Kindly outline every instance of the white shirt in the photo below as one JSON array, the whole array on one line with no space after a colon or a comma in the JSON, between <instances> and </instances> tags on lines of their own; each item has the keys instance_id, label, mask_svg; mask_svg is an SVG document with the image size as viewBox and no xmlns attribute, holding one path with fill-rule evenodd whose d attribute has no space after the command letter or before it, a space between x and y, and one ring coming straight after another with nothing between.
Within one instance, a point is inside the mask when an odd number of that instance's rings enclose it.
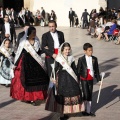
<instances>
[{"instance_id":1,"label":"white shirt","mask_svg":"<svg viewBox=\"0 0 120 120\"><path fill-rule=\"evenodd\" d=\"M52 37L54 41L54 46L55 50L57 47L58 49L60 45L59 42L58 36L57 32L53 33L51 32Z\"/></svg>"},{"instance_id":2,"label":"white shirt","mask_svg":"<svg viewBox=\"0 0 120 120\"><path fill-rule=\"evenodd\" d=\"M70 14L72 14L72 10L70 10Z\"/></svg>"},{"instance_id":3,"label":"white shirt","mask_svg":"<svg viewBox=\"0 0 120 120\"><path fill-rule=\"evenodd\" d=\"M6 14L8 14L9 16L10 11L8 10L6 10Z\"/></svg>"},{"instance_id":4,"label":"white shirt","mask_svg":"<svg viewBox=\"0 0 120 120\"><path fill-rule=\"evenodd\" d=\"M9 34L10 36L10 24L7 22L5 22L5 34Z\"/></svg>"},{"instance_id":5,"label":"white shirt","mask_svg":"<svg viewBox=\"0 0 120 120\"><path fill-rule=\"evenodd\" d=\"M3 9L1 12L1 18L3 18Z\"/></svg>"},{"instance_id":6,"label":"white shirt","mask_svg":"<svg viewBox=\"0 0 120 120\"><path fill-rule=\"evenodd\" d=\"M114 24L112 22L108 22L107 21L106 26L112 26Z\"/></svg>"},{"instance_id":7,"label":"white shirt","mask_svg":"<svg viewBox=\"0 0 120 120\"><path fill-rule=\"evenodd\" d=\"M43 11L44 10L41 10L41 15Z\"/></svg>"},{"instance_id":8,"label":"white shirt","mask_svg":"<svg viewBox=\"0 0 120 120\"><path fill-rule=\"evenodd\" d=\"M93 65L92 61L92 57L90 56L85 55L87 56L85 56L87 64L87 69L90 69L90 73L89 73L93 78L94 76Z\"/></svg>"},{"instance_id":9,"label":"white shirt","mask_svg":"<svg viewBox=\"0 0 120 120\"><path fill-rule=\"evenodd\" d=\"M22 10L22 15L25 15L25 10Z\"/></svg>"},{"instance_id":10,"label":"white shirt","mask_svg":"<svg viewBox=\"0 0 120 120\"><path fill-rule=\"evenodd\" d=\"M42 15L38 12L36 12L36 17L40 17L38 16Z\"/></svg>"},{"instance_id":11,"label":"white shirt","mask_svg":"<svg viewBox=\"0 0 120 120\"><path fill-rule=\"evenodd\" d=\"M12 10L12 17L14 17L14 12Z\"/></svg>"}]
</instances>

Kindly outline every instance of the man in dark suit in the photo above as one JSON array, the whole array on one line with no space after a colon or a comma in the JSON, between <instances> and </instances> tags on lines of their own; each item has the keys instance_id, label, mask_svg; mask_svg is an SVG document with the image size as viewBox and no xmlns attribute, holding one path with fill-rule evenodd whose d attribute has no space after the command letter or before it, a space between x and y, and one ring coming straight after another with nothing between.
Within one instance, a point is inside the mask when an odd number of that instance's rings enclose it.
<instances>
[{"instance_id":1,"label":"man in dark suit","mask_svg":"<svg viewBox=\"0 0 120 120\"><path fill-rule=\"evenodd\" d=\"M85 9L85 10L82 14L81 20L83 20L82 27L84 29L86 23L87 28L88 27L89 27L88 23L88 19L89 13L88 14L87 9Z\"/></svg>"},{"instance_id":2,"label":"man in dark suit","mask_svg":"<svg viewBox=\"0 0 120 120\"><path fill-rule=\"evenodd\" d=\"M49 25L49 32L46 32L46 33L42 35L42 49L45 54L46 54L45 61L49 77L51 75L52 67L51 69L51 64L55 63L54 62L54 58L55 59L58 53L58 49L62 43L66 42L65 41L63 32L56 30L57 26L56 22L54 21L50 21L48 25Z\"/></svg>"},{"instance_id":3,"label":"man in dark suit","mask_svg":"<svg viewBox=\"0 0 120 120\"><path fill-rule=\"evenodd\" d=\"M14 17L13 19L11 15L9 15L9 21L11 29L10 32L11 30L11 39L12 43L14 38L14 42L16 45L16 37L15 24Z\"/></svg>"},{"instance_id":4,"label":"man in dark suit","mask_svg":"<svg viewBox=\"0 0 120 120\"><path fill-rule=\"evenodd\" d=\"M96 57L92 56L93 50L93 48L91 44L89 43L85 43L83 47L85 54L84 56L79 58L77 67L78 71L78 78L80 79L82 87L83 94L83 98L86 110L84 113L84 115L89 116L94 116L96 115L92 113L91 110L92 95L93 89L93 82L94 76L98 82L101 81L100 74L99 75L99 70L98 61Z\"/></svg>"},{"instance_id":5,"label":"man in dark suit","mask_svg":"<svg viewBox=\"0 0 120 120\"><path fill-rule=\"evenodd\" d=\"M72 9L71 7L69 13L70 26L70 27L74 27L74 19L75 13Z\"/></svg>"},{"instance_id":6,"label":"man in dark suit","mask_svg":"<svg viewBox=\"0 0 120 120\"><path fill-rule=\"evenodd\" d=\"M9 21L9 17L10 16L6 15L4 17L4 24L1 26L0 31L2 36L2 40L4 40L6 38L10 38L11 40L12 43L13 41L13 36L15 41L16 41L16 33L14 25L12 21ZM1 40L1 42L2 42L2 41Z\"/></svg>"},{"instance_id":7,"label":"man in dark suit","mask_svg":"<svg viewBox=\"0 0 120 120\"><path fill-rule=\"evenodd\" d=\"M13 20L15 25L16 23L17 25L17 15L16 10L15 12L13 8L11 8L10 16Z\"/></svg>"},{"instance_id":8,"label":"man in dark suit","mask_svg":"<svg viewBox=\"0 0 120 120\"><path fill-rule=\"evenodd\" d=\"M5 16L7 13L8 17L10 14L10 10L11 9L7 8L5 10Z\"/></svg>"},{"instance_id":9,"label":"man in dark suit","mask_svg":"<svg viewBox=\"0 0 120 120\"><path fill-rule=\"evenodd\" d=\"M45 11L43 7L41 7L41 26L44 27L45 25Z\"/></svg>"},{"instance_id":10,"label":"man in dark suit","mask_svg":"<svg viewBox=\"0 0 120 120\"><path fill-rule=\"evenodd\" d=\"M0 9L0 25L4 24L4 22L5 10L4 11L2 6Z\"/></svg>"},{"instance_id":11,"label":"man in dark suit","mask_svg":"<svg viewBox=\"0 0 120 120\"><path fill-rule=\"evenodd\" d=\"M29 8L26 8L25 13L25 22L29 23L28 22L30 23L31 12L27 9Z\"/></svg>"},{"instance_id":12,"label":"man in dark suit","mask_svg":"<svg viewBox=\"0 0 120 120\"><path fill-rule=\"evenodd\" d=\"M43 18L44 20L45 18L45 11L43 7L41 7L41 15Z\"/></svg>"}]
</instances>

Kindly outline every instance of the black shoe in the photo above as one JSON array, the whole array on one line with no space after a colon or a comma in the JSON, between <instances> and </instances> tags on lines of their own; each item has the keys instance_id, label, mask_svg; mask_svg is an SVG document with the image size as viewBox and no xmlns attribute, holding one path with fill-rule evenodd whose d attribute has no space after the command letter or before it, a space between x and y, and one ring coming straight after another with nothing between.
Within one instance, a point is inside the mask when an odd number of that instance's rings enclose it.
<instances>
[{"instance_id":1,"label":"black shoe","mask_svg":"<svg viewBox=\"0 0 120 120\"><path fill-rule=\"evenodd\" d=\"M69 119L69 116L68 115L64 115L64 117L65 119Z\"/></svg>"},{"instance_id":2,"label":"black shoe","mask_svg":"<svg viewBox=\"0 0 120 120\"><path fill-rule=\"evenodd\" d=\"M83 113L82 111L82 115L85 116L89 116L89 113L88 113L84 111Z\"/></svg>"},{"instance_id":3,"label":"black shoe","mask_svg":"<svg viewBox=\"0 0 120 120\"><path fill-rule=\"evenodd\" d=\"M22 100L20 101L28 104L31 104L31 101L29 101Z\"/></svg>"},{"instance_id":4,"label":"black shoe","mask_svg":"<svg viewBox=\"0 0 120 120\"><path fill-rule=\"evenodd\" d=\"M105 42L110 42L110 40L105 40Z\"/></svg>"},{"instance_id":5,"label":"black shoe","mask_svg":"<svg viewBox=\"0 0 120 120\"><path fill-rule=\"evenodd\" d=\"M32 102L30 103L34 106L37 106L36 102Z\"/></svg>"},{"instance_id":6,"label":"black shoe","mask_svg":"<svg viewBox=\"0 0 120 120\"><path fill-rule=\"evenodd\" d=\"M60 120L65 120L65 118L64 117L60 117Z\"/></svg>"},{"instance_id":7,"label":"black shoe","mask_svg":"<svg viewBox=\"0 0 120 120\"><path fill-rule=\"evenodd\" d=\"M11 86L8 84L5 85L6 89L7 88Z\"/></svg>"},{"instance_id":8,"label":"black shoe","mask_svg":"<svg viewBox=\"0 0 120 120\"><path fill-rule=\"evenodd\" d=\"M25 103L30 104L31 104L31 101L25 101Z\"/></svg>"},{"instance_id":9,"label":"black shoe","mask_svg":"<svg viewBox=\"0 0 120 120\"><path fill-rule=\"evenodd\" d=\"M83 112L82 113L83 116L88 116L95 117L96 115L94 113L90 112L91 113Z\"/></svg>"},{"instance_id":10,"label":"black shoe","mask_svg":"<svg viewBox=\"0 0 120 120\"><path fill-rule=\"evenodd\" d=\"M93 117L97 116L93 113L91 112L90 111L89 116Z\"/></svg>"},{"instance_id":11,"label":"black shoe","mask_svg":"<svg viewBox=\"0 0 120 120\"><path fill-rule=\"evenodd\" d=\"M82 111L82 115L85 116L86 114L85 110L83 113Z\"/></svg>"},{"instance_id":12,"label":"black shoe","mask_svg":"<svg viewBox=\"0 0 120 120\"><path fill-rule=\"evenodd\" d=\"M92 35L89 33L87 34L85 35Z\"/></svg>"}]
</instances>

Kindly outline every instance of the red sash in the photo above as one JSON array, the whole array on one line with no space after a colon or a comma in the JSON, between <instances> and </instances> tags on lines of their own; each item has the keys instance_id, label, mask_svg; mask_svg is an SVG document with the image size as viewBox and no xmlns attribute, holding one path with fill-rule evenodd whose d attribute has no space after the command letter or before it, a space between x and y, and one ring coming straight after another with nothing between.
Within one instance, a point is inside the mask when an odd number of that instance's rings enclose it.
<instances>
[{"instance_id":1,"label":"red sash","mask_svg":"<svg viewBox=\"0 0 120 120\"><path fill-rule=\"evenodd\" d=\"M54 53L57 54L58 54L58 49L54 49Z\"/></svg>"},{"instance_id":2,"label":"red sash","mask_svg":"<svg viewBox=\"0 0 120 120\"><path fill-rule=\"evenodd\" d=\"M80 76L80 79L83 80L93 80L93 77L89 74L90 70L91 69L87 69L87 76L88 77L84 78Z\"/></svg>"},{"instance_id":3,"label":"red sash","mask_svg":"<svg viewBox=\"0 0 120 120\"><path fill-rule=\"evenodd\" d=\"M55 48L54 50L54 54L58 54L58 48ZM50 56L46 56L46 58L50 58Z\"/></svg>"}]
</instances>

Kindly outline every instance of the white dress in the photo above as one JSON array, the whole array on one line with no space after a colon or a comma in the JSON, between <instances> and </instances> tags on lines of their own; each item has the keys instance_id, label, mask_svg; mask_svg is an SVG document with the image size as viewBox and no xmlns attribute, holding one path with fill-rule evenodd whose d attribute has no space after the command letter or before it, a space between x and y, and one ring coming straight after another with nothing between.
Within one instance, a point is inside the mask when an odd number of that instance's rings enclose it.
<instances>
[{"instance_id":1,"label":"white dress","mask_svg":"<svg viewBox=\"0 0 120 120\"><path fill-rule=\"evenodd\" d=\"M13 56L12 58L13 51L10 47L8 51L10 53L10 57L9 58L5 57L6 56L1 53L0 54L0 84L7 84L5 85L10 84L11 84L11 81L14 76L13 68L14 66L12 62Z\"/></svg>"}]
</instances>

